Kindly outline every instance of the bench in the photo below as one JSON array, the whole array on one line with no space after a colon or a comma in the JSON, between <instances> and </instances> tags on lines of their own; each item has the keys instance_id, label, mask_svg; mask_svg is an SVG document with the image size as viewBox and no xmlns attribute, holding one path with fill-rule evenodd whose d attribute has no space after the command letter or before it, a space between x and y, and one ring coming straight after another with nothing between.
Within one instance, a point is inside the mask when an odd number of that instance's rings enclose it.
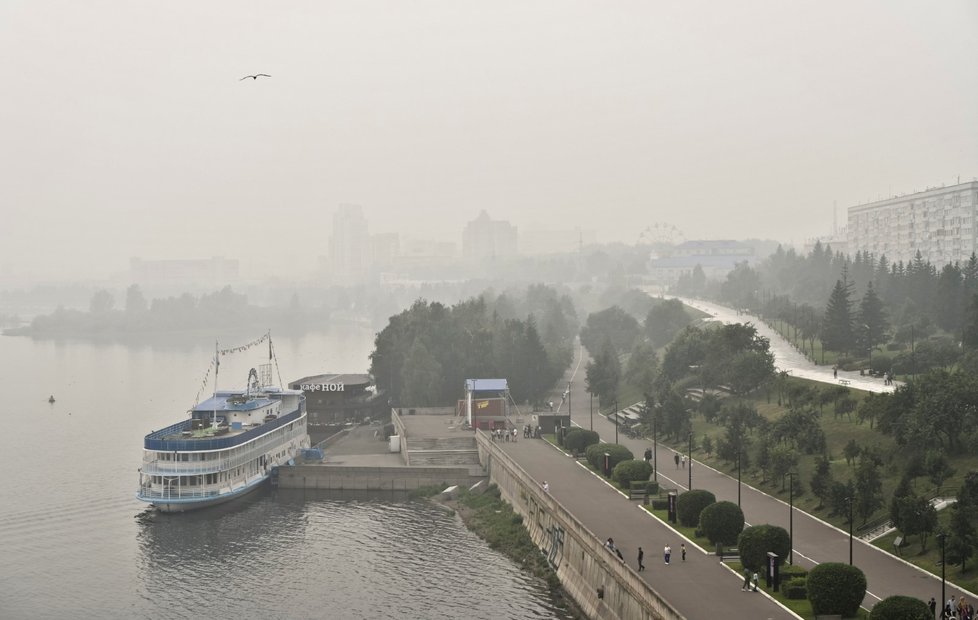
<instances>
[{"instance_id":1,"label":"bench","mask_svg":"<svg viewBox=\"0 0 978 620\"><path fill-rule=\"evenodd\" d=\"M842 385L847 386L851 384L851 381L847 379L839 379L839 383Z\"/></svg>"}]
</instances>

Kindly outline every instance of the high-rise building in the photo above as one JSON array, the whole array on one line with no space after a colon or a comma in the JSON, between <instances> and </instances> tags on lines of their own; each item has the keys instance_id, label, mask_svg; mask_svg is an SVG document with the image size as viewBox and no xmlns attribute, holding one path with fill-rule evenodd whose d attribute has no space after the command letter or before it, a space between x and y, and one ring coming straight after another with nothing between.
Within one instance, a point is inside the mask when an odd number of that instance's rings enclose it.
<instances>
[{"instance_id":1,"label":"high-rise building","mask_svg":"<svg viewBox=\"0 0 978 620\"><path fill-rule=\"evenodd\" d=\"M890 262L913 260L918 250L924 259L936 265L966 261L978 248L978 180L932 189L848 208L848 252L867 251L878 257L884 254Z\"/></svg>"},{"instance_id":2,"label":"high-rise building","mask_svg":"<svg viewBox=\"0 0 978 620\"><path fill-rule=\"evenodd\" d=\"M367 222L360 205L342 204L333 216L333 228L329 241L329 266L328 278L332 283L347 286L364 282L370 265L371 248Z\"/></svg>"},{"instance_id":3,"label":"high-rise building","mask_svg":"<svg viewBox=\"0 0 978 620\"><path fill-rule=\"evenodd\" d=\"M470 259L488 259L493 260L515 258L517 254L517 228L507 221L499 220L491 220L487 213L483 210L476 219L468 223L463 232L462 248L464 257Z\"/></svg>"}]
</instances>

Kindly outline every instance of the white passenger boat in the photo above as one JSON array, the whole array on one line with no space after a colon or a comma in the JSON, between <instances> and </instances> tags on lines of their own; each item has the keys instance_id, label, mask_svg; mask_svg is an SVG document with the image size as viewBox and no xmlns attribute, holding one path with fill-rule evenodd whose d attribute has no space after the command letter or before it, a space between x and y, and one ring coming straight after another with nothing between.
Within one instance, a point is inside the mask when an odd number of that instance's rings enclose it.
<instances>
[{"instance_id":1,"label":"white passenger boat","mask_svg":"<svg viewBox=\"0 0 978 620\"><path fill-rule=\"evenodd\" d=\"M216 390L220 356L245 350L268 340L270 363L274 358L270 337L266 335L248 345L217 351L211 367L215 376L215 390L212 396L192 408L189 418L145 436L143 461L139 471L139 488L135 496L164 512L180 512L219 504L243 495L257 488L268 480L278 466L284 465L309 446L305 400L302 392L271 386L272 363L250 370L245 388L237 390Z\"/></svg>"}]
</instances>

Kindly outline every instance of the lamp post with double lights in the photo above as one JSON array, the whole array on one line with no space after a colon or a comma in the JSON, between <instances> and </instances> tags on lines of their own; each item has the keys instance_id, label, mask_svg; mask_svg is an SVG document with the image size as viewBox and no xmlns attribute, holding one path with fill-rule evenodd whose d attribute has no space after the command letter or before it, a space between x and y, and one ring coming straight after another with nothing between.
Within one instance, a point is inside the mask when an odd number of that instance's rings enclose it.
<instances>
[{"instance_id":1,"label":"lamp post with double lights","mask_svg":"<svg viewBox=\"0 0 978 620\"><path fill-rule=\"evenodd\" d=\"M853 563L853 498L852 496L845 498L848 504L849 512L849 561L850 567Z\"/></svg>"},{"instance_id":2,"label":"lamp post with double lights","mask_svg":"<svg viewBox=\"0 0 978 620\"><path fill-rule=\"evenodd\" d=\"M616 398L614 401L614 413L615 435L615 443L617 444L619 443L618 430L619 423L618 410L618 402Z\"/></svg>"},{"instance_id":3,"label":"lamp post with double lights","mask_svg":"<svg viewBox=\"0 0 978 620\"><path fill-rule=\"evenodd\" d=\"M690 430L688 437L688 450L687 454L688 466L688 490L692 490L692 448L693 433Z\"/></svg>"},{"instance_id":4,"label":"lamp post with double lights","mask_svg":"<svg viewBox=\"0 0 978 620\"><path fill-rule=\"evenodd\" d=\"M793 497L794 479L798 474L795 472L787 472L784 476L789 478L789 563L793 565ZM851 563L851 550L850 552L850 565Z\"/></svg>"}]
</instances>

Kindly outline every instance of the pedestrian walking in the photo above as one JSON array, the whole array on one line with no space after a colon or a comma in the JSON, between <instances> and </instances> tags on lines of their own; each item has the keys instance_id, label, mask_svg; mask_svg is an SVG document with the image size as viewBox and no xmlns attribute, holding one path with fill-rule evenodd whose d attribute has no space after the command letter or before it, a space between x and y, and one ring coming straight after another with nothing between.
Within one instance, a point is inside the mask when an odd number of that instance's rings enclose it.
<instances>
[{"instance_id":1,"label":"pedestrian walking","mask_svg":"<svg viewBox=\"0 0 978 620\"><path fill-rule=\"evenodd\" d=\"M616 554L620 561L624 562L625 560L621 550L616 547L615 550L614 550Z\"/></svg>"},{"instance_id":2,"label":"pedestrian walking","mask_svg":"<svg viewBox=\"0 0 978 620\"><path fill-rule=\"evenodd\" d=\"M549 483L546 481L544 481L543 484L543 489L546 494L549 494L549 488L550 490ZM609 537L609 541L611 540Z\"/></svg>"},{"instance_id":3,"label":"pedestrian walking","mask_svg":"<svg viewBox=\"0 0 978 620\"><path fill-rule=\"evenodd\" d=\"M613 551L615 550L615 545L612 537L609 537L606 542L604 546L610 550Z\"/></svg>"},{"instance_id":4,"label":"pedestrian walking","mask_svg":"<svg viewBox=\"0 0 978 620\"><path fill-rule=\"evenodd\" d=\"M932 619L935 615L936 611L936 600L932 596L928 604Z\"/></svg>"},{"instance_id":5,"label":"pedestrian walking","mask_svg":"<svg viewBox=\"0 0 978 620\"><path fill-rule=\"evenodd\" d=\"M756 570L753 574L752 578L753 586L753 592L757 592L758 590L758 586L759 576Z\"/></svg>"},{"instance_id":6,"label":"pedestrian walking","mask_svg":"<svg viewBox=\"0 0 978 620\"><path fill-rule=\"evenodd\" d=\"M838 377L838 372L837 367L834 366L833 369L833 377L836 378Z\"/></svg>"},{"instance_id":7,"label":"pedestrian walking","mask_svg":"<svg viewBox=\"0 0 978 620\"><path fill-rule=\"evenodd\" d=\"M663 553L664 553L664 562L667 566L668 565L670 564L671 552L672 552L671 548L668 544L666 545L665 545Z\"/></svg>"},{"instance_id":8,"label":"pedestrian walking","mask_svg":"<svg viewBox=\"0 0 978 620\"><path fill-rule=\"evenodd\" d=\"M683 454L681 458L681 459L682 468L685 469L686 468L686 464L687 458L685 454Z\"/></svg>"},{"instance_id":9,"label":"pedestrian walking","mask_svg":"<svg viewBox=\"0 0 978 620\"><path fill-rule=\"evenodd\" d=\"M684 543L681 543L681 553L682 561L685 562L686 560L686 548Z\"/></svg>"},{"instance_id":10,"label":"pedestrian walking","mask_svg":"<svg viewBox=\"0 0 978 620\"><path fill-rule=\"evenodd\" d=\"M645 569L643 562L644 554L642 547L638 547L638 571L644 571Z\"/></svg>"},{"instance_id":11,"label":"pedestrian walking","mask_svg":"<svg viewBox=\"0 0 978 620\"><path fill-rule=\"evenodd\" d=\"M742 591L747 591L750 586L751 578L751 573L749 569L745 567L744 572L744 581L742 587Z\"/></svg>"},{"instance_id":12,"label":"pedestrian walking","mask_svg":"<svg viewBox=\"0 0 978 620\"><path fill-rule=\"evenodd\" d=\"M652 452L651 448L647 448L644 453L644 459L646 463L649 463L652 458Z\"/></svg>"},{"instance_id":13,"label":"pedestrian walking","mask_svg":"<svg viewBox=\"0 0 978 620\"><path fill-rule=\"evenodd\" d=\"M512 430L512 440L515 444L517 441L517 429L514 427Z\"/></svg>"},{"instance_id":14,"label":"pedestrian walking","mask_svg":"<svg viewBox=\"0 0 978 620\"><path fill-rule=\"evenodd\" d=\"M676 469L679 469L680 463L680 457L678 451L674 456L674 460L676 467Z\"/></svg>"}]
</instances>

